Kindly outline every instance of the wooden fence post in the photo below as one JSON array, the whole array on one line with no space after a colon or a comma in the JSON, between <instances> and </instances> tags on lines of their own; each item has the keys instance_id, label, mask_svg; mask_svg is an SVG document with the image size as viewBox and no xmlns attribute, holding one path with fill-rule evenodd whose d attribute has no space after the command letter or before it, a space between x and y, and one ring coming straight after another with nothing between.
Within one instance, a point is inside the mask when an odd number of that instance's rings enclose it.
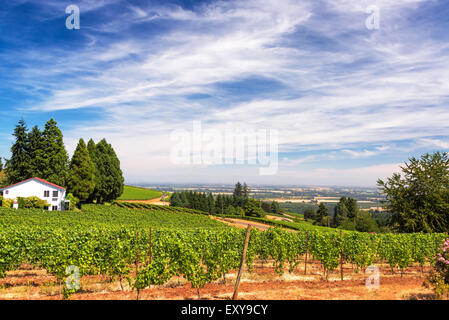
<instances>
[{"instance_id":1,"label":"wooden fence post","mask_svg":"<svg viewBox=\"0 0 449 320\"><path fill-rule=\"evenodd\" d=\"M307 264L308 254L309 238L309 231L307 231L306 246L305 262L305 273L304 273L306 276L307 272Z\"/></svg>"},{"instance_id":2,"label":"wooden fence post","mask_svg":"<svg viewBox=\"0 0 449 320\"><path fill-rule=\"evenodd\" d=\"M138 261L139 257L138 250L139 234L137 230L136 232L136 258L135 262L136 272L136 279L138 275ZM137 288L137 300L139 300L139 296L140 292L139 288Z\"/></svg>"},{"instance_id":3,"label":"wooden fence post","mask_svg":"<svg viewBox=\"0 0 449 320\"><path fill-rule=\"evenodd\" d=\"M342 231L340 230L341 249L340 252L340 261L341 277L342 282L343 280L343 246Z\"/></svg>"},{"instance_id":4,"label":"wooden fence post","mask_svg":"<svg viewBox=\"0 0 449 320\"><path fill-rule=\"evenodd\" d=\"M234 292L232 299L233 300L237 300L239 287L241 276L242 275L245 262L247 249L250 235L251 225L248 224L244 245L241 260L240 267L238 273L238 275L236 281Z\"/></svg>"},{"instance_id":5,"label":"wooden fence post","mask_svg":"<svg viewBox=\"0 0 449 320\"><path fill-rule=\"evenodd\" d=\"M150 226L149 231L149 256L147 265L151 264L152 258L152 229Z\"/></svg>"}]
</instances>

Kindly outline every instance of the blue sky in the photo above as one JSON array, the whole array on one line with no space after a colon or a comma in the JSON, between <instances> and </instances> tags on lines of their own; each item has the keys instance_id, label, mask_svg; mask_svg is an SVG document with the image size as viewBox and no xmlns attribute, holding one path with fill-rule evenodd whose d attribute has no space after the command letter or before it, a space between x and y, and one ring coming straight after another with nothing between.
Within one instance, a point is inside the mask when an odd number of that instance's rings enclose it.
<instances>
[{"instance_id":1,"label":"blue sky","mask_svg":"<svg viewBox=\"0 0 449 320\"><path fill-rule=\"evenodd\" d=\"M13 128L22 116L31 128L54 116L63 131L68 152L72 153L79 138L107 139L118 152L127 183L186 182L203 182L232 183L238 180L251 183L274 184L352 185L375 186L377 178L389 177L407 158L427 152L449 150L449 2L434 0L332 0L277 1L259 0L237 1L119 1L13 0L3 4L0 13L0 155L8 158ZM279 130L279 171L273 176L260 176L257 165L204 165L177 166L170 161L170 133L179 128L190 130L195 119L211 130L224 130L229 124L256 130ZM67 30L65 8L71 3L80 7L81 29ZM365 20L370 16L365 10L372 5L379 7L380 25L379 30L367 30Z\"/></svg>"}]
</instances>

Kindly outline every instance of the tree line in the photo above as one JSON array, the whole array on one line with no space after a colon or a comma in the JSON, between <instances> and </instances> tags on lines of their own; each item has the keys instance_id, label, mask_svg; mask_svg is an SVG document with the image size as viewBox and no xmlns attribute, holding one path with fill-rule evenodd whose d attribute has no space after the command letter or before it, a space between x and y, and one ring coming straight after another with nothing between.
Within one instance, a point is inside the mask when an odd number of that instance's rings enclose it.
<instances>
[{"instance_id":1,"label":"tree line","mask_svg":"<svg viewBox=\"0 0 449 320\"><path fill-rule=\"evenodd\" d=\"M45 125L42 131L36 126L29 130L24 120L20 120L13 132L14 141L11 150L11 157L5 161L4 168L0 157L1 168L3 173L4 183L13 184L30 178L37 177L66 188L68 193L72 194L81 202L91 202L103 203L117 199L123 192L124 180L119 160L112 146L104 138L96 144L91 138L86 146L85 140L80 139L71 160L65 148L62 131L57 127L57 122L52 118Z\"/></svg>"},{"instance_id":2,"label":"tree line","mask_svg":"<svg viewBox=\"0 0 449 320\"><path fill-rule=\"evenodd\" d=\"M356 199L348 197L341 197L338 203L334 208L333 216L331 216L328 209L325 204L321 202L319 205L318 210L306 209L304 212L304 219L313 221L313 223L318 225L344 229L347 230L356 230L362 232L380 232L379 225L369 212L362 212L359 208Z\"/></svg>"},{"instance_id":3,"label":"tree line","mask_svg":"<svg viewBox=\"0 0 449 320\"><path fill-rule=\"evenodd\" d=\"M266 213L276 213L280 214L282 212L278 203L274 201L270 202L259 201L249 197L249 189L246 183L242 185L239 181L235 186L235 187L232 195L218 194L208 193L192 191L178 191L173 193L170 198L170 206L190 208L203 211L213 215L213 214L249 216L262 217L266 215Z\"/></svg>"}]
</instances>

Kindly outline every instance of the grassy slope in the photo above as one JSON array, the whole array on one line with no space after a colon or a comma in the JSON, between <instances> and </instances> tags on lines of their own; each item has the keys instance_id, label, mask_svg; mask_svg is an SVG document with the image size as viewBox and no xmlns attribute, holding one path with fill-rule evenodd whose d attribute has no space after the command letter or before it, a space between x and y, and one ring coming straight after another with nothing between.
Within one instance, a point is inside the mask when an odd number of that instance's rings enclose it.
<instances>
[{"instance_id":1,"label":"grassy slope","mask_svg":"<svg viewBox=\"0 0 449 320\"><path fill-rule=\"evenodd\" d=\"M147 189L138 187L126 186L125 185L123 195L117 200L149 200L157 198L159 198L162 194L160 191Z\"/></svg>"}]
</instances>

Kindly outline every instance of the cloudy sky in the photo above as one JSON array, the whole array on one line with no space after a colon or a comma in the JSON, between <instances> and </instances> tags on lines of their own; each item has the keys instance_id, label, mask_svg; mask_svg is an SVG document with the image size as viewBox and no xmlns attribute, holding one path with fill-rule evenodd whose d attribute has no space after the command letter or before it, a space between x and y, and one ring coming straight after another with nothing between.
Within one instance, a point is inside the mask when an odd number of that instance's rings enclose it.
<instances>
[{"instance_id":1,"label":"cloudy sky","mask_svg":"<svg viewBox=\"0 0 449 320\"><path fill-rule=\"evenodd\" d=\"M186 182L232 183L238 180L264 184L354 185L375 186L377 178L386 178L410 157L433 151L449 149L449 3L444 0L282 0L212 1L72 0L14 0L2 3L0 18L0 155L8 158L13 128L22 116L29 126L42 125L53 116L63 131L68 152L72 153L79 138L107 139L118 152L127 183ZM275 175L260 175L260 164L207 164L177 165L169 158L174 146L173 131L182 129L192 133L194 121L200 121L203 129L223 133L229 127L256 130L277 130L279 137L278 169ZM76 4L80 10L80 29L66 29L66 6ZM379 29L367 28L366 22L372 15L372 6L379 8Z\"/></svg>"}]
</instances>

